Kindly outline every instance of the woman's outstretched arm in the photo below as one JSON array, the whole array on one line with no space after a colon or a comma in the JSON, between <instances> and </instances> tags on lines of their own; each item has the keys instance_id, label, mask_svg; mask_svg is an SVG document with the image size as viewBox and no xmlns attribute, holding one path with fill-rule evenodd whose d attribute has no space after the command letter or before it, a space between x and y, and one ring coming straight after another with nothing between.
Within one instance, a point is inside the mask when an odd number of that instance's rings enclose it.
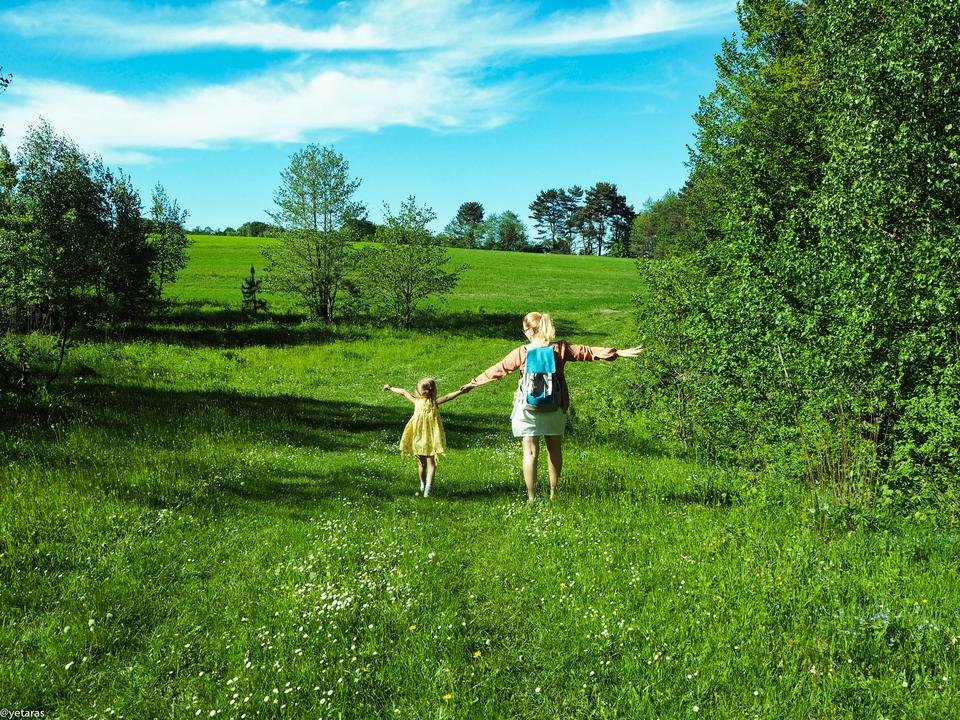
<instances>
[{"instance_id":1,"label":"woman's outstretched arm","mask_svg":"<svg viewBox=\"0 0 960 720\"><path fill-rule=\"evenodd\" d=\"M522 347L518 347L513 350L498 363L490 367L472 380L461 387L459 391L467 392L481 385L498 380L506 376L520 368L522 364Z\"/></svg>"},{"instance_id":2,"label":"woman's outstretched arm","mask_svg":"<svg viewBox=\"0 0 960 720\"><path fill-rule=\"evenodd\" d=\"M392 392L403 397L412 403L415 402L415 398L406 390L403 388L394 387L387 384L385 384L382 389L385 391Z\"/></svg>"},{"instance_id":3,"label":"woman's outstretched arm","mask_svg":"<svg viewBox=\"0 0 960 720\"><path fill-rule=\"evenodd\" d=\"M620 357L633 358L638 356L644 349L640 346L621 350L611 347L598 347L568 343L560 340L560 355L564 361L592 361L599 360L612 361Z\"/></svg>"}]
</instances>

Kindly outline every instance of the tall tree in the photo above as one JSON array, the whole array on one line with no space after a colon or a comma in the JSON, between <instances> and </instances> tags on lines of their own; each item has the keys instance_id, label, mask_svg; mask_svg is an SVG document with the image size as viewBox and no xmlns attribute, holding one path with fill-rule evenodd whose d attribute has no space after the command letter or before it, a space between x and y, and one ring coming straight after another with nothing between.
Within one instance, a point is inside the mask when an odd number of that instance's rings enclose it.
<instances>
[{"instance_id":1,"label":"tall tree","mask_svg":"<svg viewBox=\"0 0 960 720\"><path fill-rule=\"evenodd\" d=\"M281 174L282 183L273 196L278 210L270 215L283 231L278 245L261 250L268 261L269 280L275 289L298 297L313 317L329 322L334 321L338 296L344 286L345 277L355 261L355 255L351 243L353 235L345 229L350 220L366 215L363 206L351 199L362 181L350 177L348 161L332 148L311 144L291 155L290 164Z\"/></svg>"},{"instance_id":2,"label":"tall tree","mask_svg":"<svg viewBox=\"0 0 960 720\"><path fill-rule=\"evenodd\" d=\"M480 231L484 218L484 209L481 203L473 201L462 203L459 208L456 217L447 224L441 234L449 246L470 248L478 246Z\"/></svg>"},{"instance_id":3,"label":"tall tree","mask_svg":"<svg viewBox=\"0 0 960 720\"><path fill-rule=\"evenodd\" d=\"M349 174L349 164L343 156L331 147L311 144L291 155L288 167L281 172L281 184L274 193L274 200L278 211L269 214L283 230L310 230L327 233L338 231L349 219L363 214L359 207L351 198L361 183L360 179L351 178Z\"/></svg>"},{"instance_id":4,"label":"tall tree","mask_svg":"<svg viewBox=\"0 0 960 720\"><path fill-rule=\"evenodd\" d=\"M686 205L685 196L669 189L662 197L656 200L651 199L646 202L641 210L635 217L631 225L629 249L631 255L643 258L663 257L671 252L672 248L683 248L687 230Z\"/></svg>"},{"instance_id":5,"label":"tall tree","mask_svg":"<svg viewBox=\"0 0 960 720\"><path fill-rule=\"evenodd\" d=\"M525 226L517 214L511 211L505 211L499 216L498 240L497 249L509 251L523 251L529 247L529 237Z\"/></svg>"},{"instance_id":6,"label":"tall tree","mask_svg":"<svg viewBox=\"0 0 960 720\"><path fill-rule=\"evenodd\" d=\"M577 185L568 190L555 188L540 191L529 207L531 212L530 217L534 222L538 241L547 250L551 252L571 253L580 230L578 212L584 191Z\"/></svg>"},{"instance_id":7,"label":"tall tree","mask_svg":"<svg viewBox=\"0 0 960 720\"><path fill-rule=\"evenodd\" d=\"M562 190L554 189L547 189L539 192L529 207L531 212L530 217L534 222L538 241L549 251L558 251L568 213L562 202L561 196Z\"/></svg>"},{"instance_id":8,"label":"tall tree","mask_svg":"<svg viewBox=\"0 0 960 720\"><path fill-rule=\"evenodd\" d=\"M460 222L467 225L479 225L484 219L484 209L481 203L474 201L463 202L459 208L456 219Z\"/></svg>"},{"instance_id":9,"label":"tall tree","mask_svg":"<svg viewBox=\"0 0 960 720\"><path fill-rule=\"evenodd\" d=\"M576 237L579 232L579 212L582 206L584 191L579 185L575 185L567 190L559 190L559 203L566 213L564 224L564 242L559 251L566 253L572 253L576 244Z\"/></svg>"},{"instance_id":10,"label":"tall tree","mask_svg":"<svg viewBox=\"0 0 960 720\"><path fill-rule=\"evenodd\" d=\"M169 198L163 187L158 183L153 190L151 200L151 217L153 232L149 239L155 253L154 268L154 276L157 289L157 298L161 301L164 285L174 282L179 271L186 266L187 258L186 251L190 244L184 229L188 213L180 208L176 200Z\"/></svg>"},{"instance_id":11,"label":"tall tree","mask_svg":"<svg viewBox=\"0 0 960 720\"><path fill-rule=\"evenodd\" d=\"M595 247L597 255L607 254L620 255L626 254L630 225L635 214L632 207L628 205L624 196L619 193L615 184L604 182L599 182L587 191L583 208L580 213L581 232L587 232L590 237L584 236L585 246L591 250Z\"/></svg>"},{"instance_id":12,"label":"tall tree","mask_svg":"<svg viewBox=\"0 0 960 720\"><path fill-rule=\"evenodd\" d=\"M396 326L409 329L412 325L417 310L427 298L437 296L441 298L452 290L464 268L448 270L449 254L427 227L437 216L427 205L419 206L414 196L409 196L396 214L388 206L384 207L384 224L379 227L376 236L381 246L364 250L364 283L376 306L393 316Z\"/></svg>"},{"instance_id":13,"label":"tall tree","mask_svg":"<svg viewBox=\"0 0 960 720\"><path fill-rule=\"evenodd\" d=\"M40 294L35 305L24 308L20 318L27 328L57 330L65 342L89 306L88 300L103 277L100 272L107 239L110 233L105 185L106 170L98 160L89 158L71 139L58 134L46 120L29 129L18 152L17 163L18 176L17 193L29 220L29 228L42 243L33 249L32 270Z\"/></svg>"},{"instance_id":14,"label":"tall tree","mask_svg":"<svg viewBox=\"0 0 960 720\"><path fill-rule=\"evenodd\" d=\"M119 320L141 318L148 310L157 293L152 271L156 258L155 248L149 243L141 215L141 200L130 177L121 172L116 174L108 173L106 177L106 193L110 239L103 246L103 263L97 290L106 301L108 317Z\"/></svg>"}]
</instances>

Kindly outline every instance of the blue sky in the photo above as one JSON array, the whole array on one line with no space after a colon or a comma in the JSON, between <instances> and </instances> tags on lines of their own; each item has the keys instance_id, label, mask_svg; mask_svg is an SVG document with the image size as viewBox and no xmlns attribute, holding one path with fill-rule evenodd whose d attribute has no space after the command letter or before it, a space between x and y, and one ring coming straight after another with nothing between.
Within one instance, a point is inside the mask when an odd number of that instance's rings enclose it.
<instances>
[{"instance_id":1,"label":"blue sky","mask_svg":"<svg viewBox=\"0 0 960 720\"><path fill-rule=\"evenodd\" d=\"M292 153L307 143L331 144L349 160L352 174L362 180L358 196L378 222L385 202L395 209L409 194L435 209L439 230L466 200L479 201L489 213L513 210L526 220L530 203L541 189L612 181L635 207L683 184L698 98L712 89L715 76L713 56L736 29L735 0L612 0L608 2L518 2L450 0L351 0L337 3L302 0L218 0L147 3L121 0L14 2L0 8L0 64L14 79L0 100L3 141L14 151L27 128L43 117L89 152L131 175L145 202L158 181L190 214L188 225L224 227L267 218L281 173Z\"/></svg>"}]
</instances>

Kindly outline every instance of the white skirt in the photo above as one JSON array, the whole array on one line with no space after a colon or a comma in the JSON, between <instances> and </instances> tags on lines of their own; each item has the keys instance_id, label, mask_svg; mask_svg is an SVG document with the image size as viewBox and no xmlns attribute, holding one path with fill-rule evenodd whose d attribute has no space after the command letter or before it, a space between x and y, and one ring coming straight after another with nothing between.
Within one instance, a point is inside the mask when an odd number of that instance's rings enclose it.
<instances>
[{"instance_id":1,"label":"white skirt","mask_svg":"<svg viewBox=\"0 0 960 720\"><path fill-rule=\"evenodd\" d=\"M522 407L515 407L511 414L512 430L514 437L539 436L556 436L564 434L567 421L567 414L561 409L545 412L534 412Z\"/></svg>"}]
</instances>

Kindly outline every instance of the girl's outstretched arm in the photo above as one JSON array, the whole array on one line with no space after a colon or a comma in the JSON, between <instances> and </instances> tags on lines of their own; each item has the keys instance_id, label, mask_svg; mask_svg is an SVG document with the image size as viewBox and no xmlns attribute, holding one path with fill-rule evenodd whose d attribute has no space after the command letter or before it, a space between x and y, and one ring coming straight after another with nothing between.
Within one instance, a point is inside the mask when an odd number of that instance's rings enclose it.
<instances>
[{"instance_id":1,"label":"girl's outstretched arm","mask_svg":"<svg viewBox=\"0 0 960 720\"><path fill-rule=\"evenodd\" d=\"M406 390L403 388L394 387L387 384L383 385L383 391L392 392L405 398L412 403L415 402L415 398Z\"/></svg>"},{"instance_id":2,"label":"girl's outstretched arm","mask_svg":"<svg viewBox=\"0 0 960 720\"><path fill-rule=\"evenodd\" d=\"M644 351L643 346L636 346L636 347L625 349L619 350L617 351L618 357L625 358L634 358Z\"/></svg>"},{"instance_id":3,"label":"girl's outstretched arm","mask_svg":"<svg viewBox=\"0 0 960 720\"><path fill-rule=\"evenodd\" d=\"M437 405L439 405L454 399L468 391L461 389L457 390L444 395L437 400Z\"/></svg>"}]
</instances>

